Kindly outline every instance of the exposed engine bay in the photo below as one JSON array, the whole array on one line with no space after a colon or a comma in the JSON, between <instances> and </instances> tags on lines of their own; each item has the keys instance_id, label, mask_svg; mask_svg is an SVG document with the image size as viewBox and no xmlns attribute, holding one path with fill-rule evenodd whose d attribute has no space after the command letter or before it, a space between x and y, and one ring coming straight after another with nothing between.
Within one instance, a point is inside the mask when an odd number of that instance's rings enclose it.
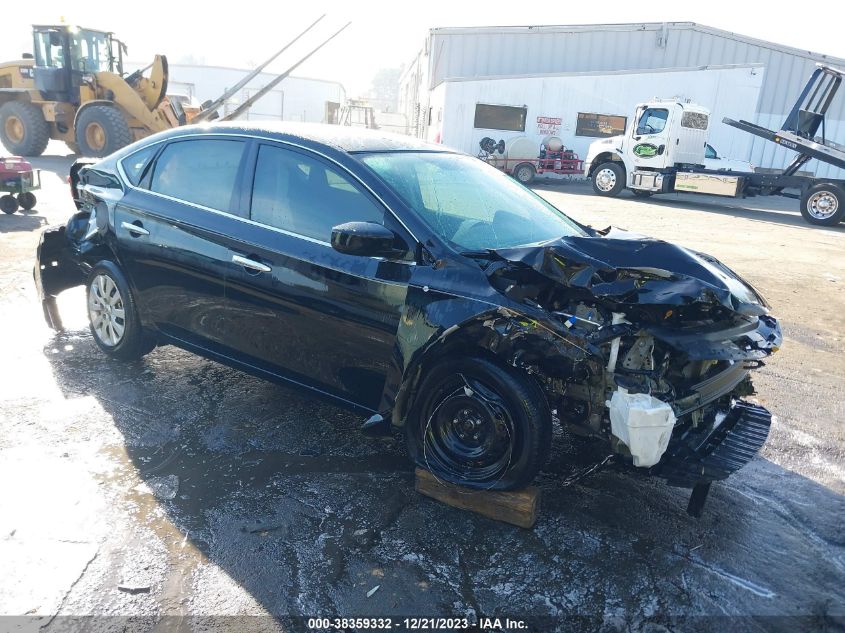
<instances>
[{"instance_id":1,"label":"exposed engine bay","mask_svg":"<svg viewBox=\"0 0 845 633\"><path fill-rule=\"evenodd\" d=\"M749 373L763 364L763 359L778 349L783 338L776 320L768 314L768 305L753 288L715 259L666 243L611 229L604 239L571 237L544 246L490 251L481 264L494 288L511 299L553 316L556 328L499 309L498 317L486 320L485 326L496 333L487 343L510 348L505 353L513 365L523 367L540 381L559 420L573 433L604 439L621 458L676 485L706 488L712 480L725 478L750 460L766 439L771 415L764 409L742 399L755 393ZM667 268L654 268L654 262L662 262Z\"/></svg>"}]
</instances>

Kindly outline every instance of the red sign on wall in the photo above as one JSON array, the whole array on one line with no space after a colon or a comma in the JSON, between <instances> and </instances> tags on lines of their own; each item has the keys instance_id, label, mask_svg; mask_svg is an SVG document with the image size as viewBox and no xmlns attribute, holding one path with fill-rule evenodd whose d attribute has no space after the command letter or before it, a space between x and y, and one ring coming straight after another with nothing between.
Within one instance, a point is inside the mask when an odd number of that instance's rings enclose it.
<instances>
[{"instance_id":1,"label":"red sign on wall","mask_svg":"<svg viewBox=\"0 0 845 633\"><path fill-rule=\"evenodd\" d=\"M537 116L537 131L538 135L543 136L558 135L559 133L562 120L561 118L553 117Z\"/></svg>"}]
</instances>

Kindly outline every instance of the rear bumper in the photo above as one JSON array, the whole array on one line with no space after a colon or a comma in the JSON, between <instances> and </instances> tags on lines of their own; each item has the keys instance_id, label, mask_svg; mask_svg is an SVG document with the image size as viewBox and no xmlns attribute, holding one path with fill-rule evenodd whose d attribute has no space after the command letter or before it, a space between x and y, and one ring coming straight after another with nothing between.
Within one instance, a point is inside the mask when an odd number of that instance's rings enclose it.
<instances>
[{"instance_id":1,"label":"rear bumper","mask_svg":"<svg viewBox=\"0 0 845 633\"><path fill-rule=\"evenodd\" d=\"M56 305L56 296L63 290L84 284L85 276L80 267L66 234L66 227L62 225L45 229L40 236L33 273L35 283L42 305L45 320L50 327L57 330L62 329L62 324Z\"/></svg>"},{"instance_id":2,"label":"rear bumper","mask_svg":"<svg viewBox=\"0 0 845 633\"><path fill-rule=\"evenodd\" d=\"M771 413L763 407L741 400L736 401L719 424L700 431L693 429L671 442L660 463L651 469L651 473L666 479L670 485L693 488L696 484L725 479L753 459L767 439L771 423Z\"/></svg>"}]
</instances>

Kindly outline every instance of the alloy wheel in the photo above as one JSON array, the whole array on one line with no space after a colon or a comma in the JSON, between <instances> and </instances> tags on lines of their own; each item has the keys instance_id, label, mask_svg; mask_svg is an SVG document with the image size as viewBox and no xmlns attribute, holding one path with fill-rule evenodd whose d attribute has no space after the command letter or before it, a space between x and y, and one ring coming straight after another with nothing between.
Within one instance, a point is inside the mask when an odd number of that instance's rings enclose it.
<instances>
[{"instance_id":1,"label":"alloy wheel","mask_svg":"<svg viewBox=\"0 0 845 633\"><path fill-rule=\"evenodd\" d=\"M96 276L90 285L88 295L88 313L93 332L100 342L109 347L115 347L120 343L124 336L126 324L124 302L121 294L113 279L105 274L101 273Z\"/></svg>"}]
</instances>

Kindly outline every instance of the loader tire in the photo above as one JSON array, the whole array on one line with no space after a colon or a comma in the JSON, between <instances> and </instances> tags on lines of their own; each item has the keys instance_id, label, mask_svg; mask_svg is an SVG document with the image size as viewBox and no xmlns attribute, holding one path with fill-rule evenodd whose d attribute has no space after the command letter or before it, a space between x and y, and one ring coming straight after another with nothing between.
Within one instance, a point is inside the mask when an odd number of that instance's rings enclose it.
<instances>
[{"instance_id":1,"label":"loader tire","mask_svg":"<svg viewBox=\"0 0 845 633\"><path fill-rule=\"evenodd\" d=\"M88 157L104 157L130 144L133 139L132 133L124 116L118 108L110 105L92 105L83 109L79 114L76 121L76 142L82 155Z\"/></svg>"},{"instance_id":2,"label":"loader tire","mask_svg":"<svg viewBox=\"0 0 845 633\"><path fill-rule=\"evenodd\" d=\"M40 156L46 148L50 137L50 127L44 117L40 108L33 104L21 101L9 101L0 108L0 139L5 148L13 155L24 156Z\"/></svg>"}]
</instances>

